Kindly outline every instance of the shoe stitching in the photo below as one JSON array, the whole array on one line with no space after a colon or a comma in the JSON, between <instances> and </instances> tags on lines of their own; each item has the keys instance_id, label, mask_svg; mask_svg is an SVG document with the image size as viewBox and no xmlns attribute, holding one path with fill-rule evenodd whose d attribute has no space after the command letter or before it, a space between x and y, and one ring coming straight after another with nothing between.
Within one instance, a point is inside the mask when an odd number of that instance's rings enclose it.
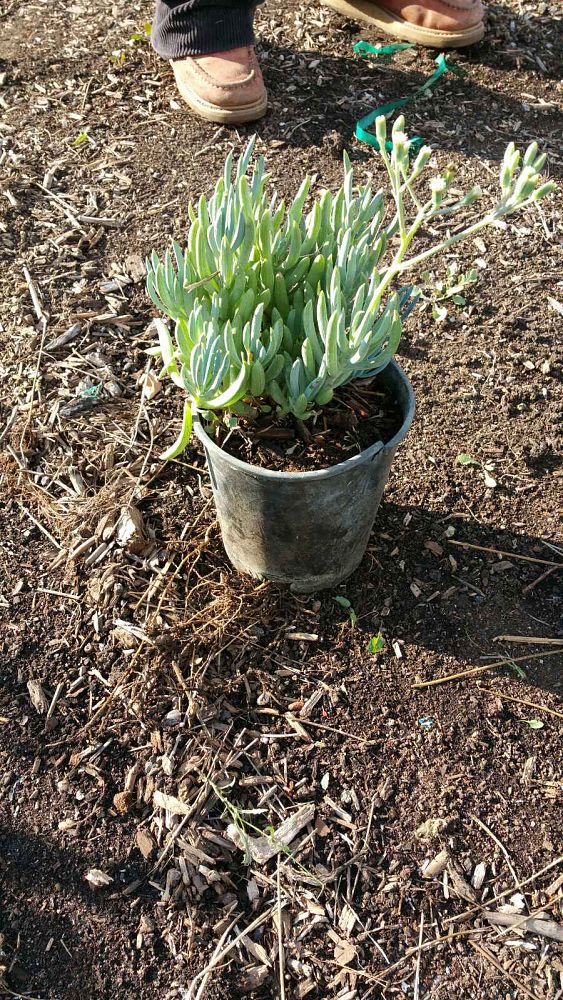
<instances>
[{"instance_id":1,"label":"shoe stitching","mask_svg":"<svg viewBox=\"0 0 563 1000\"><path fill-rule=\"evenodd\" d=\"M427 36L435 36L437 41L440 39L462 39L473 32L478 28L484 27L484 22L481 20L463 28L441 29L425 27L406 20L407 19L401 18L400 23L406 25L414 31L422 32Z\"/></svg>"},{"instance_id":2,"label":"shoe stitching","mask_svg":"<svg viewBox=\"0 0 563 1000\"><path fill-rule=\"evenodd\" d=\"M428 35L435 35L437 39L441 37L454 38L462 38L476 29L483 26L484 22L482 17L478 20L462 28L430 28L413 22L384 6L383 3L377 4L372 4L376 10L378 9L384 14L391 15L401 23L416 31L424 32ZM462 8L453 8L453 5L449 4L451 8L459 10ZM353 0L349 0L352 4Z\"/></svg>"},{"instance_id":3,"label":"shoe stitching","mask_svg":"<svg viewBox=\"0 0 563 1000\"><path fill-rule=\"evenodd\" d=\"M479 0L475 0L468 6L464 6L456 3L449 0L438 0L441 5L457 11L468 12L474 7L479 7L480 5Z\"/></svg>"},{"instance_id":4,"label":"shoe stitching","mask_svg":"<svg viewBox=\"0 0 563 1000\"><path fill-rule=\"evenodd\" d=\"M267 96L256 100L252 103L237 105L230 107L224 108L204 99L196 92L188 90L189 97L197 104L204 108L215 111L219 111L228 115L232 113L252 111L261 108L267 107Z\"/></svg>"},{"instance_id":5,"label":"shoe stitching","mask_svg":"<svg viewBox=\"0 0 563 1000\"><path fill-rule=\"evenodd\" d=\"M199 75L201 82L217 90L231 93L239 89L247 89L257 78L256 72L253 65L249 71L248 75L240 80L229 83L219 83L214 77L195 61L194 57L187 57L186 61L188 70L188 73L192 73L197 78ZM255 62L252 58L253 53L249 52L249 63Z\"/></svg>"},{"instance_id":6,"label":"shoe stitching","mask_svg":"<svg viewBox=\"0 0 563 1000\"><path fill-rule=\"evenodd\" d=\"M261 98L252 102L233 106L229 108L224 108L202 98L197 92L183 87L179 84L179 92L189 106L193 106L197 113L201 113L207 111L220 112L225 115L226 119L231 119L240 114L246 114L255 112L255 111L263 113L267 108L267 95L265 91Z\"/></svg>"},{"instance_id":7,"label":"shoe stitching","mask_svg":"<svg viewBox=\"0 0 563 1000\"><path fill-rule=\"evenodd\" d=\"M466 12L470 12L473 7L480 8L480 0L472 0L471 6L464 6L456 3L451 0L436 0L444 7L446 7L456 11ZM384 2L382 5L383 9L387 10L391 13L396 13L386 8ZM419 26L412 22L407 22L412 24L415 26ZM439 29L431 29L434 30L441 30Z\"/></svg>"}]
</instances>

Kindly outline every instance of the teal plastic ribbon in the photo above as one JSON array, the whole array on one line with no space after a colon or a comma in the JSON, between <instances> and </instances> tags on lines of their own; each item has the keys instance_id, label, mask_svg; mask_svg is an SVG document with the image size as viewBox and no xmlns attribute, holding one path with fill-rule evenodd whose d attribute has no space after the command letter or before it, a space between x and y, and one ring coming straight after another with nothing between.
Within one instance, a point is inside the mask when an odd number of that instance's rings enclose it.
<instances>
[{"instance_id":1,"label":"teal plastic ribbon","mask_svg":"<svg viewBox=\"0 0 563 1000\"><path fill-rule=\"evenodd\" d=\"M385 45L374 45L362 40L353 45L353 51L357 54L368 57L371 56L378 57L395 54L399 51L410 49L416 46L412 43L393 43Z\"/></svg>"},{"instance_id":2,"label":"teal plastic ribbon","mask_svg":"<svg viewBox=\"0 0 563 1000\"><path fill-rule=\"evenodd\" d=\"M433 86L442 75L448 71L459 72L458 68L447 62L445 55L441 53L435 61L437 67L433 74L411 95L391 101L372 111L357 122L355 129L355 135L359 140L368 144L374 148L379 150L379 143L376 137L370 129L378 117L382 115L387 115L403 107L420 96ZM364 41L358 41L353 47L355 53L365 57L384 57L406 49L413 48L413 45L405 43L395 43L387 45L372 45ZM415 151L422 145L424 140L417 136L411 139L411 151ZM392 150L392 142L388 140L385 149Z\"/></svg>"}]
</instances>

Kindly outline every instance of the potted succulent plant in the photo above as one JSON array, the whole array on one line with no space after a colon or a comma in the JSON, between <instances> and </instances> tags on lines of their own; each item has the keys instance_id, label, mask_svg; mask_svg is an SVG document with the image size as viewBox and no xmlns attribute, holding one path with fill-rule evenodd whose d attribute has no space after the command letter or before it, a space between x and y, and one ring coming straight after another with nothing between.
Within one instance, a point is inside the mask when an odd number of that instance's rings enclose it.
<instances>
[{"instance_id":1,"label":"potted succulent plant","mask_svg":"<svg viewBox=\"0 0 563 1000\"><path fill-rule=\"evenodd\" d=\"M378 150L388 175L390 193L372 190L371 182L355 188L349 156L344 156L344 184L335 194L325 190L306 207L313 180L307 176L290 206L268 192L262 157L252 166L254 140L235 163L230 153L212 197L189 207L190 225L186 250L175 243L162 262L155 252L148 261L147 290L160 311L175 321L172 334L164 321L156 320L159 341L151 353L161 356L163 369L186 395L181 435L162 457L172 459L184 449L194 430L205 451L225 548L233 564L241 571L286 583L303 592L334 585L350 574L362 559L395 450L408 431L415 410L410 382L394 359L405 319L417 300L416 288L401 283L406 272L545 196L555 185L539 180L545 157L533 142L522 157L512 144L507 148L500 172L499 203L460 228L448 229L457 213L473 205L482 193L477 186L462 196L452 193L453 170L448 169L425 186L420 182L432 154L426 145L414 152L399 117L388 141L386 120L377 119ZM298 466L294 445L269 469L263 456L250 463L252 428L263 426L265 418L272 432L314 445L312 464ZM320 454L318 446L342 419L342 404L357 422L339 435L352 437L352 451ZM357 414L367 417L374 399L396 413L385 434L367 420L373 438L359 434ZM413 254L412 243L424 228L425 248ZM242 434L248 448L232 447ZM445 231L434 236L441 221Z\"/></svg>"}]
</instances>

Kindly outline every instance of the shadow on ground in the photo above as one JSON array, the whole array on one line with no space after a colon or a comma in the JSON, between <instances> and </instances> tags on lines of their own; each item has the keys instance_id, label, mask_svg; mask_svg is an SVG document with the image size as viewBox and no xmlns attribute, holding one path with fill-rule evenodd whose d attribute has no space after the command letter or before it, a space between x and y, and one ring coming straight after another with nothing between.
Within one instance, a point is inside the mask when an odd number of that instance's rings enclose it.
<instances>
[{"instance_id":1,"label":"shadow on ground","mask_svg":"<svg viewBox=\"0 0 563 1000\"><path fill-rule=\"evenodd\" d=\"M265 120L248 127L249 134L256 131L266 140L276 139L287 145L305 149L313 144L323 144L339 161L352 136L357 120L387 102L413 94L436 68L428 53L414 55L408 66L390 63L369 66L360 57L328 55L322 51L300 52L286 48L262 46L262 60L270 97L270 110ZM455 60L465 75L445 74L428 95L409 104L404 111L410 133L419 135L436 149L500 160L508 142L516 137L522 147L534 138L548 151L550 173L562 176L563 165L557 157L563 130L556 103L543 103L531 93L519 99L502 89L502 80L497 90L485 85L475 74L481 62L476 54L474 62ZM366 160L373 155L366 145L364 149Z\"/></svg>"},{"instance_id":2,"label":"shadow on ground","mask_svg":"<svg viewBox=\"0 0 563 1000\"><path fill-rule=\"evenodd\" d=\"M561 572L563 561L541 538L482 524L471 516L463 517L385 501L380 508L368 551L359 571L344 588L365 629L381 627L389 640L398 639L435 654L431 659L432 675L442 676L451 671L443 663L448 659L452 670L489 662L541 653L541 645L495 641L499 634L557 638L562 603ZM520 670L531 685L559 692L563 689L563 653L521 661ZM467 542L481 549L464 548L459 542ZM451 666L451 657L460 662ZM538 579L549 570L549 577ZM413 593L412 584L421 594Z\"/></svg>"},{"instance_id":3,"label":"shadow on ground","mask_svg":"<svg viewBox=\"0 0 563 1000\"><path fill-rule=\"evenodd\" d=\"M0 934L8 964L8 981L13 989L36 994L58 983L63 995L70 998L87 997L105 999L113 995L111 983L118 984L130 996L140 983L120 976L118 968L109 968L109 961L99 961L100 932L118 942L125 953L137 925L131 921L128 899L115 890L115 884L94 889L84 880L86 865L83 842L63 849L44 834L40 836L0 827L0 871L3 888L0 912ZM122 885L140 873L129 858L118 863L119 873L115 872L115 860L109 867Z\"/></svg>"}]
</instances>

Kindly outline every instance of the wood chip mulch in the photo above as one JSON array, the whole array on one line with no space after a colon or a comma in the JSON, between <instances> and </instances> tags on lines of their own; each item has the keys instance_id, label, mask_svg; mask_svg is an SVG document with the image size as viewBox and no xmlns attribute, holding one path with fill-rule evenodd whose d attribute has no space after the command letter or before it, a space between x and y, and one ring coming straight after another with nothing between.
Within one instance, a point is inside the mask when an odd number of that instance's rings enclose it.
<instances>
[{"instance_id":1,"label":"wood chip mulch","mask_svg":"<svg viewBox=\"0 0 563 1000\"><path fill-rule=\"evenodd\" d=\"M440 324L426 310L413 317L400 352L417 394L417 418L396 462L362 568L337 591L301 598L234 574L223 553L203 458L196 447L165 468L157 457L175 435L181 401L147 358L153 314L144 291L144 255L185 232L188 199L208 188L237 134L196 121L180 107L169 70L150 50L144 26L152 11L144 4L48 5L32 0L0 11L0 378L0 880L0 995L43 1000L199 1000L216 998L501 1000L563 998L563 859L561 849L561 684L560 389L557 352L563 306L560 196L459 252L460 267L478 269L479 281ZM408 51L384 66L353 58L352 41L368 35L319 5L271 2L259 10L258 25L272 111L257 127L259 147L283 193L292 193L305 171L316 172L319 187L338 183L342 148L351 148L360 176L380 170L374 157L352 139L354 120L372 106L409 91L433 70L433 53ZM510 138L546 146L554 178L561 177L558 4L491 4L486 42L455 59L468 75L449 77L409 110L409 129L434 145L440 166L454 162L462 185L493 189L499 156Z\"/></svg>"}]
</instances>

